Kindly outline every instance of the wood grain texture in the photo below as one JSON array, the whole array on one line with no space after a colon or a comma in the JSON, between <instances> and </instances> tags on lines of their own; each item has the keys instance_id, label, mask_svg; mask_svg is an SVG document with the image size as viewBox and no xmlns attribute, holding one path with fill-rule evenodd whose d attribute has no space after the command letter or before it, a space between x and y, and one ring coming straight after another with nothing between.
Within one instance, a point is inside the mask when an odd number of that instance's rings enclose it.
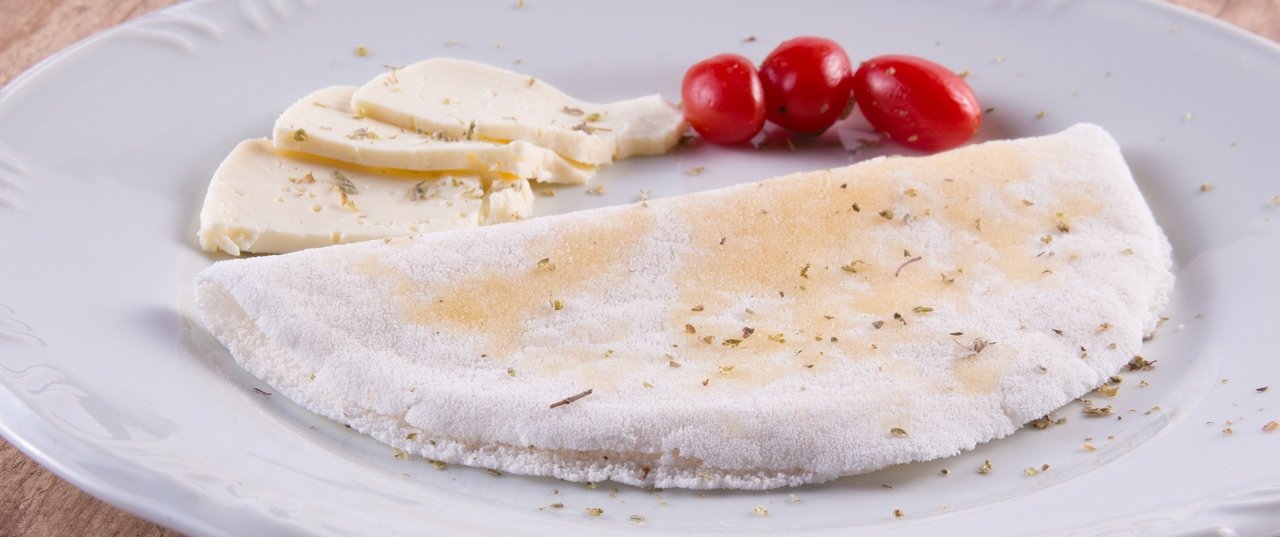
<instances>
[{"instance_id":1,"label":"wood grain texture","mask_svg":"<svg viewBox=\"0 0 1280 537\"><path fill-rule=\"evenodd\" d=\"M1280 0L1172 0L1172 2L1213 16L1275 41L1280 41Z\"/></svg>"},{"instance_id":2,"label":"wood grain texture","mask_svg":"<svg viewBox=\"0 0 1280 537\"><path fill-rule=\"evenodd\" d=\"M0 537L45 537L83 535L122 537L172 537L178 534L114 508L76 489L24 456L9 444L0 441L0 492Z\"/></svg>"},{"instance_id":3,"label":"wood grain texture","mask_svg":"<svg viewBox=\"0 0 1280 537\"><path fill-rule=\"evenodd\" d=\"M0 537L57 537L79 535L114 537L172 537L178 534L114 508L78 490L33 462L12 446L0 439ZM4 84L45 57L97 31L171 4L175 0L0 0L0 84ZM1280 0L1170 0L1176 3L1212 15L1270 39L1280 41Z\"/></svg>"},{"instance_id":4,"label":"wood grain texture","mask_svg":"<svg viewBox=\"0 0 1280 537\"><path fill-rule=\"evenodd\" d=\"M173 4L175 0L0 0L0 44L0 84L4 83L52 53L96 32L143 14Z\"/></svg>"}]
</instances>

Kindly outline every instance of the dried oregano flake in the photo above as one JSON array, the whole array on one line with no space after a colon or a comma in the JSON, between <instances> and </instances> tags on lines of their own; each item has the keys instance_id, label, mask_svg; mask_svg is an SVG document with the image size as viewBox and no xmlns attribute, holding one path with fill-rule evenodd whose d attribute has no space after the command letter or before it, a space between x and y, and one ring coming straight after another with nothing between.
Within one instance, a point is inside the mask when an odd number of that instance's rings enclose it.
<instances>
[{"instance_id":1,"label":"dried oregano flake","mask_svg":"<svg viewBox=\"0 0 1280 537\"><path fill-rule=\"evenodd\" d=\"M1093 417L1099 417L1113 414L1114 410L1110 405L1103 407L1096 407L1086 403L1082 410L1085 415Z\"/></svg>"}]
</instances>

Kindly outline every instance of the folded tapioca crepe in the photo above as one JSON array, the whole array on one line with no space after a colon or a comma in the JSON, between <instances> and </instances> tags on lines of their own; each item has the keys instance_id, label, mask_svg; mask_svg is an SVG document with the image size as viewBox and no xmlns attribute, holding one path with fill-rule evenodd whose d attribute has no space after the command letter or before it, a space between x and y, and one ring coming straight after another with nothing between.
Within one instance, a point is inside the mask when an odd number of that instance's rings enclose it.
<instances>
[{"instance_id":1,"label":"folded tapioca crepe","mask_svg":"<svg viewBox=\"0 0 1280 537\"><path fill-rule=\"evenodd\" d=\"M1114 140L1099 126L1078 125L1056 135L982 144L923 158L879 158L844 168L804 173L680 197L545 217L520 222L217 263L197 276L195 291L200 319L244 367L298 404L397 448L429 458L523 474L660 487L762 489L819 482L897 464L946 457L1002 437L1096 388L1138 352L1143 336L1152 331L1173 285L1169 244L1143 201Z\"/></svg>"}]
</instances>

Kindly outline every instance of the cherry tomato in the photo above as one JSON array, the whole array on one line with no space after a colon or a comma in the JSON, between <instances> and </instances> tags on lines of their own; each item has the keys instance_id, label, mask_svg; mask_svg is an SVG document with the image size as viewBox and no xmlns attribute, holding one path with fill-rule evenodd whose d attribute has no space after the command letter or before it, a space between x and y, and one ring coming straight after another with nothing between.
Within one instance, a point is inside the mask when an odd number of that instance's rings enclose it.
<instances>
[{"instance_id":1,"label":"cherry tomato","mask_svg":"<svg viewBox=\"0 0 1280 537\"><path fill-rule=\"evenodd\" d=\"M852 85L850 60L844 50L832 40L816 37L799 37L784 42L771 52L761 64L760 75L768 108L768 120L782 127L805 134L821 134L846 112Z\"/></svg>"},{"instance_id":2,"label":"cherry tomato","mask_svg":"<svg viewBox=\"0 0 1280 537\"><path fill-rule=\"evenodd\" d=\"M972 137L981 123L982 114L978 99L963 79L943 66L918 57L903 55L888 55L873 58L861 64L853 77L854 95L858 106L871 125L887 137L912 148L927 151L937 151L957 147Z\"/></svg>"},{"instance_id":3,"label":"cherry tomato","mask_svg":"<svg viewBox=\"0 0 1280 537\"><path fill-rule=\"evenodd\" d=\"M760 131L765 120L764 95L757 72L751 61L742 56L734 54L721 54L695 64L686 72L682 85L683 106L685 118L700 136L712 142L722 144L734 144L748 141Z\"/></svg>"}]
</instances>

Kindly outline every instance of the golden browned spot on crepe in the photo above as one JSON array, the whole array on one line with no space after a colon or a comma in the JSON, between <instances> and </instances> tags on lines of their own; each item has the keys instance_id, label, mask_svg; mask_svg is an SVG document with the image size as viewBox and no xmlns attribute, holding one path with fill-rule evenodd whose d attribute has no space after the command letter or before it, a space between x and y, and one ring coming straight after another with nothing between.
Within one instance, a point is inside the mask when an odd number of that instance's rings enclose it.
<instances>
[{"instance_id":1,"label":"golden browned spot on crepe","mask_svg":"<svg viewBox=\"0 0 1280 537\"><path fill-rule=\"evenodd\" d=\"M959 382L961 388L968 393L988 394L994 392L998 386L1003 374L1011 365L1014 357L1002 347L996 346L987 347L982 353L975 355L964 355L955 362L953 366L955 377Z\"/></svg>"},{"instance_id":2,"label":"golden browned spot on crepe","mask_svg":"<svg viewBox=\"0 0 1280 537\"><path fill-rule=\"evenodd\" d=\"M406 315L410 320L426 325L441 323L453 329L484 334L489 340L487 354L501 356L519 349L527 321L536 316L558 314L552 305L558 299L566 309L574 306L566 300L586 289L601 290L628 284L628 262L639 240L656 224L652 212L631 210L618 213L617 218L589 226L557 230L556 234L539 237L524 249L532 261L548 258L548 265L541 267L526 262L532 268L522 273L500 270L489 270L466 276L442 288L421 289L407 302Z\"/></svg>"},{"instance_id":3,"label":"golden browned spot on crepe","mask_svg":"<svg viewBox=\"0 0 1280 537\"><path fill-rule=\"evenodd\" d=\"M1024 200L1007 188L1028 180L1033 162L1015 147L990 145L980 153L964 150L935 156L928 160L890 158L850 171L829 171L803 181L775 181L758 184L759 195L742 195L726 201L713 216L684 211L681 216L691 228L692 251L676 279L682 290L681 306L672 308L671 326L697 326L684 340L686 363L713 365L730 360L738 360L726 380L738 379L749 385L763 385L800 367L818 371L833 356L877 360L874 345L882 350L897 344L919 342L922 333L908 329L893 314L913 323L916 307L969 309L972 281L956 271L991 266L1011 285L1044 282L1061 257L1035 256L1044 247L1038 237L1057 233L1058 212L1070 219L1096 215L1100 204L1083 193L1060 191L1056 200ZM879 244L873 231L882 226L903 227L906 215L917 223L934 219L953 232L949 253L903 239L901 244ZM756 307L746 319L756 333L731 348L721 345L741 327L714 319L746 296L760 297L767 306ZM982 374L965 365L958 374L967 390L990 391L1004 367L998 367ZM886 374L905 375L911 368L889 364ZM780 347L788 348L793 358L780 363L775 356ZM712 346L700 342L707 335L716 336ZM897 269L917 255L925 259ZM867 331L874 321L882 321L881 329ZM995 365L995 361L983 359L974 364ZM692 305L702 305L702 312L689 311ZM782 334L770 341L768 334Z\"/></svg>"}]
</instances>

